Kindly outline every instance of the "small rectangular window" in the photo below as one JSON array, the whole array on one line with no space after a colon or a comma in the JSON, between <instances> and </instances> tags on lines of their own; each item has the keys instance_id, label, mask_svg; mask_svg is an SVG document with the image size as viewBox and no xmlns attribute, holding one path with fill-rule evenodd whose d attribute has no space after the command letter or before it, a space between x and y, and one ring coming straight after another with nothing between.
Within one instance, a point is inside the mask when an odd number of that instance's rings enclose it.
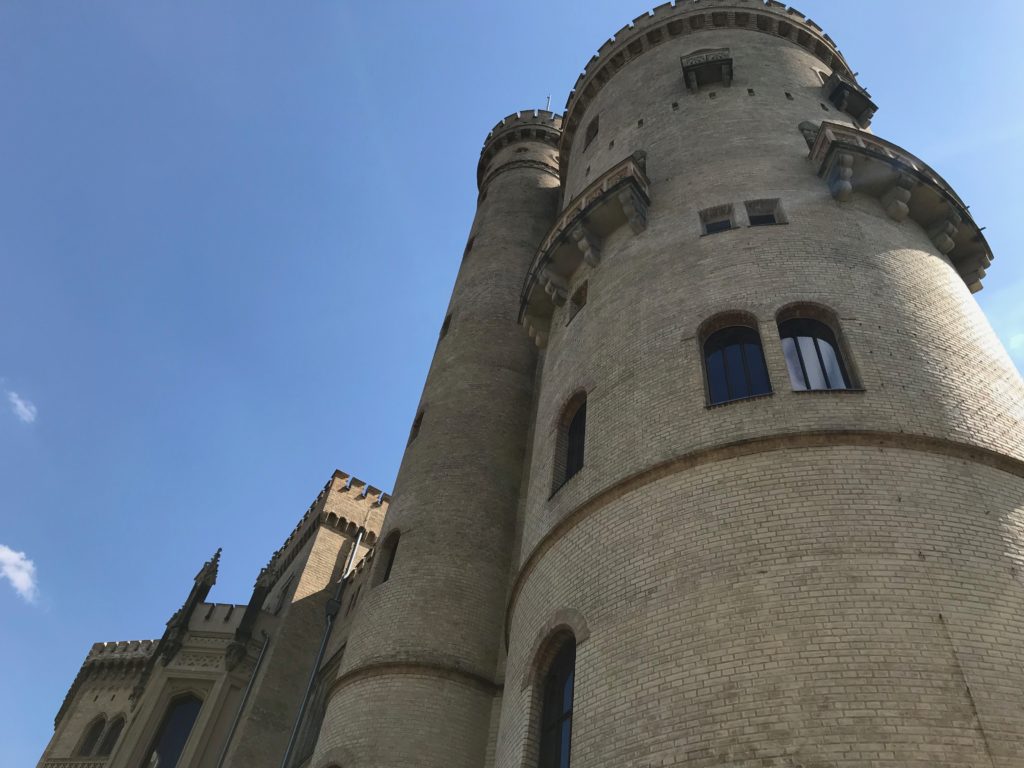
<instances>
[{"instance_id":1,"label":"small rectangular window","mask_svg":"<svg viewBox=\"0 0 1024 768\"><path fill-rule=\"evenodd\" d=\"M584 150L587 149L598 134L599 130L599 114L591 120L586 129L584 143Z\"/></svg>"},{"instance_id":2,"label":"small rectangular window","mask_svg":"<svg viewBox=\"0 0 1024 768\"><path fill-rule=\"evenodd\" d=\"M734 226L734 211L732 205L722 205L700 211L700 217L703 235L709 235L731 230Z\"/></svg>"},{"instance_id":3,"label":"small rectangular window","mask_svg":"<svg viewBox=\"0 0 1024 768\"><path fill-rule=\"evenodd\" d=\"M745 204L748 220L750 226L766 226L787 223L778 198L747 201Z\"/></svg>"},{"instance_id":4,"label":"small rectangular window","mask_svg":"<svg viewBox=\"0 0 1024 768\"><path fill-rule=\"evenodd\" d=\"M575 316L587 304L588 288L588 281L584 281L573 293L570 299L567 324L572 321Z\"/></svg>"}]
</instances>

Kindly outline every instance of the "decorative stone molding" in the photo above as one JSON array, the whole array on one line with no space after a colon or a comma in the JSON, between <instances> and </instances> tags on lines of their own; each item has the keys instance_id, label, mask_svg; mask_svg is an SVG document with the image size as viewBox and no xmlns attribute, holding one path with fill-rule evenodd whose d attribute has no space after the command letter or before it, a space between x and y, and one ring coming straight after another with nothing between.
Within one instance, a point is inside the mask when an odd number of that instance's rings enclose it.
<instances>
[{"instance_id":1,"label":"decorative stone molding","mask_svg":"<svg viewBox=\"0 0 1024 768\"><path fill-rule=\"evenodd\" d=\"M570 202L543 240L530 268L521 295L519 320L540 348L546 345L551 317L555 307L565 304L572 277L583 262L596 268L602 259L601 248L604 238L627 223L635 234L643 231L646 225L650 183L645 172L646 159L644 153L634 153L602 175Z\"/></svg>"},{"instance_id":2,"label":"decorative stone molding","mask_svg":"<svg viewBox=\"0 0 1024 768\"><path fill-rule=\"evenodd\" d=\"M832 122L826 122L821 125L810 153L810 159L828 185L833 197L842 203L850 200L855 192L878 198L885 211L894 221L901 222L910 219L922 227L939 251L949 257L971 292L980 292L985 271L991 265L992 255L981 228L977 226L967 207L944 179L929 166L900 147L862 130Z\"/></svg>"},{"instance_id":3,"label":"decorative stone molding","mask_svg":"<svg viewBox=\"0 0 1024 768\"><path fill-rule=\"evenodd\" d=\"M107 764L107 758L90 758L86 759L80 758L54 758L46 760L41 764L43 768L104 768Z\"/></svg>"},{"instance_id":4,"label":"decorative stone molding","mask_svg":"<svg viewBox=\"0 0 1024 768\"><path fill-rule=\"evenodd\" d=\"M834 71L822 86L826 99L840 110L850 115L863 128L867 128L877 111L877 107L870 97L869 93L851 78L838 71Z\"/></svg>"}]
</instances>

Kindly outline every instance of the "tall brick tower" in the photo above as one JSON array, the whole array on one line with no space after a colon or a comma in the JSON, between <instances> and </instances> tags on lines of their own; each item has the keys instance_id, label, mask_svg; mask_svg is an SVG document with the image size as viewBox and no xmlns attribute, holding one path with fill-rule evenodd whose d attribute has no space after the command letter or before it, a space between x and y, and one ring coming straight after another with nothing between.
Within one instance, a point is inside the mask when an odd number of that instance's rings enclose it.
<instances>
[{"instance_id":1,"label":"tall brick tower","mask_svg":"<svg viewBox=\"0 0 1024 768\"><path fill-rule=\"evenodd\" d=\"M206 565L160 640L95 645L61 708L41 768L557 768L1021 768L1024 764L1024 384L973 299L992 259L983 233L959 195L925 162L868 130L876 106L829 36L804 15L773 0L683 0L661 6L618 31L585 67L562 115L536 111L507 116L486 138L478 167L479 205L392 496L337 471L259 577L248 605L206 603L218 560Z\"/></svg>"},{"instance_id":2,"label":"tall brick tower","mask_svg":"<svg viewBox=\"0 0 1024 768\"><path fill-rule=\"evenodd\" d=\"M508 117L487 137L480 164L480 203L381 540L401 532L397 550L376 554L376 586L355 621L312 766L549 766L830 766L1024 766L1024 439L1022 382L973 299L991 258L984 236L956 192L922 160L867 130L876 106L828 35L800 13L775 2L702 0L662 6L619 31L586 66L560 118L541 112ZM553 680L571 693L569 712L548 695ZM570 665L567 689L551 665Z\"/></svg>"}]
</instances>

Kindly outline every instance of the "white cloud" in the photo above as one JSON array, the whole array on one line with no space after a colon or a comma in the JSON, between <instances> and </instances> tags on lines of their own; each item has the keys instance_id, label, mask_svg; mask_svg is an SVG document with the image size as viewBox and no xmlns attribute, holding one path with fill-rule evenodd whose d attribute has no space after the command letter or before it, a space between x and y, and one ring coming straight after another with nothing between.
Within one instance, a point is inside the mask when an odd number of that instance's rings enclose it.
<instances>
[{"instance_id":1,"label":"white cloud","mask_svg":"<svg viewBox=\"0 0 1024 768\"><path fill-rule=\"evenodd\" d=\"M36 420L37 414L37 409L35 405L29 401L20 397L15 391L7 391L7 397L13 412L23 423L32 423Z\"/></svg>"},{"instance_id":2,"label":"white cloud","mask_svg":"<svg viewBox=\"0 0 1024 768\"><path fill-rule=\"evenodd\" d=\"M34 603L38 594L35 565L24 553L15 551L4 545L0 544L0 575L7 579L18 594L29 603Z\"/></svg>"}]
</instances>

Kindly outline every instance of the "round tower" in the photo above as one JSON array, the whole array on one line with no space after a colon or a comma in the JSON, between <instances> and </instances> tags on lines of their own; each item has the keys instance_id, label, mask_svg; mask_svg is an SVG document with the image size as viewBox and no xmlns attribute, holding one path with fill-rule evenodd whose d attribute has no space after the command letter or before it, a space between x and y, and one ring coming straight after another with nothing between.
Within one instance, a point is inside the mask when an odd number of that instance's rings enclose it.
<instances>
[{"instance_id":1,"label":"round tower","mask_svg":"<svg viewBox=\"0 0 1024 768\"><path fill-rule=\"evenodd\" d=\"M867 130L876 106L828 35L803 15L776 2L702 0L662 6L616 33L589 62L567 103L560 146L561 210L551 228L539 233L518 308L523 328L543 350L520 544L505 619L508 658L496 753L497 767L568 764L545 730L571 721L571 765L711 767L1015 766L1024 764L1024 385L973 299L991 258L984 236L956 192L922 160ZM569 679L571 714L545 700L545 689Z\"/></svg>"},{"instance_id":2,"label":"round tower","mask_svg":"<svg viewBox=\"0 0 1024 768\"><path fill-rule=\"evenodd\" d=\"M460 268L373 561L369 589L364 590L326 713L313 765L404 766L481 768L493 731L500 677L504 610L515 542L522 476L527 449L537 354L536 346L516 323L520 291L537 244L552 224L558 208L559 185L557 155L561 118L544 110L509 115L490 132L478 165L479 204Z\"/></svg>"}]
</instances>

